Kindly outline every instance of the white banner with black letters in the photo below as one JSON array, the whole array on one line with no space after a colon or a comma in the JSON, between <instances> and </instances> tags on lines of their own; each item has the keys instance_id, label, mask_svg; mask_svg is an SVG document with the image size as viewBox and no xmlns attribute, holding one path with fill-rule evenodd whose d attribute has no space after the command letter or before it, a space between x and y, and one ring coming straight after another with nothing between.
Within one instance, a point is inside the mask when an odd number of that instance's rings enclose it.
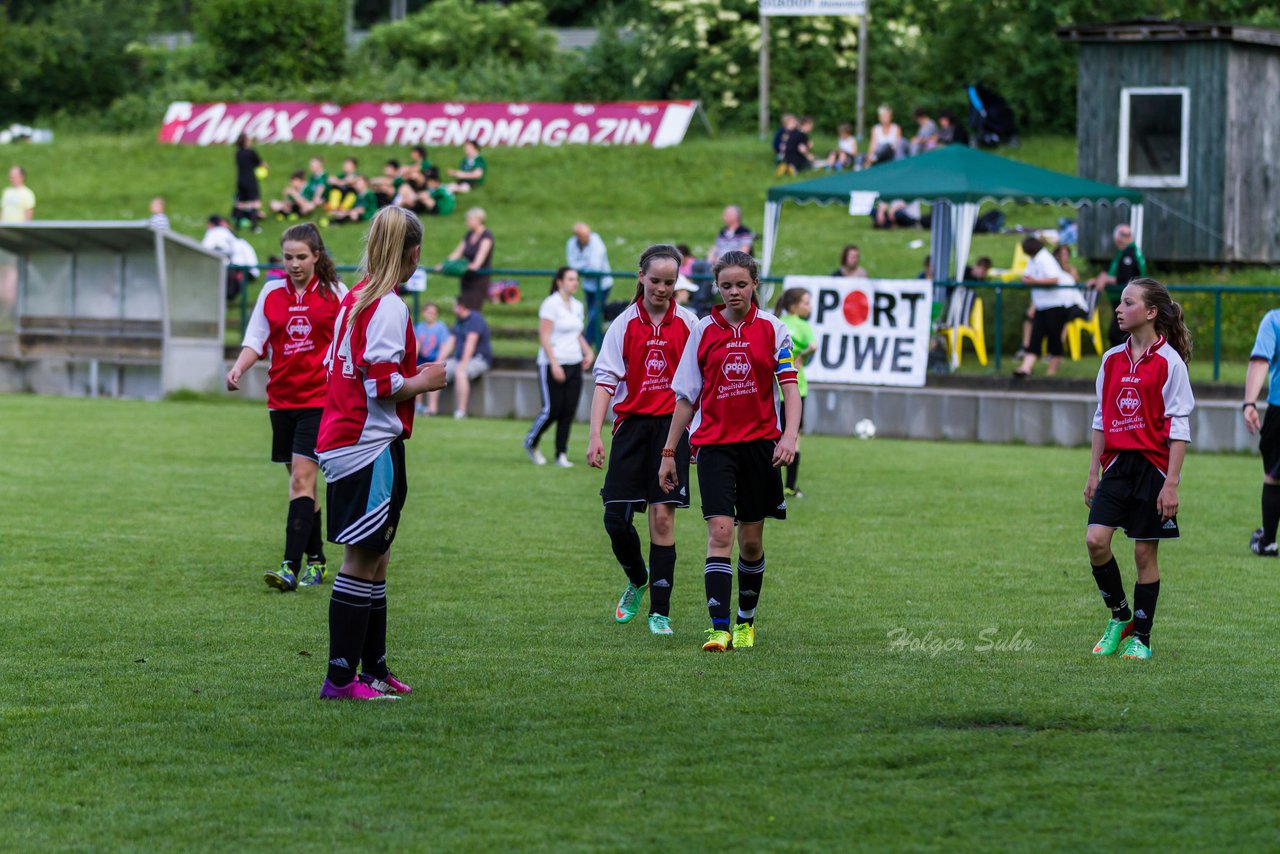
<instances>
[{"instance_id":1,"label":"white banner with black letters","mask_svg":"<svg viewBox=\"0 0 1280 854\"><path fill-rule=\"evenodd\" d=\"M818 382L921 387L925 384L931 319L931 282L922 279L896 280L833 277L787 276L784 283L785 288L802 288L810 293L812 310L809 320L814 330L817 350L805 364L806 379Z\"/></svg>"}]
</instances>

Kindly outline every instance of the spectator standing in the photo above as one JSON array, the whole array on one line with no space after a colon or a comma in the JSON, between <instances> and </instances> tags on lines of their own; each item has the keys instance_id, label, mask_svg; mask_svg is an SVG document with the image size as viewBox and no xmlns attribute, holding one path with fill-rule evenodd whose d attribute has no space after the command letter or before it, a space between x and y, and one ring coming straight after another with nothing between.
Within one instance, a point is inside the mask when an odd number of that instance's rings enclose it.
<instances>
[{"instance_id":1,"label":"spectator standing","mask_svg":"<svg viewBox=\"0 0 1280 854\"><path fill-rule=\"evenodd\" d=\"M448 256L449 260L465 260L467 265L460 282L459 300L471 311L480 311L488 297L491 276L477 272L492 266L494 247L494 235L486 226L486 214L483 208L475 207L468 210L465 216L467 231L461 241Z\"/></svg>"},{"instance_id":2,"label":"spectator standing","mask_svg":"<svg viewBox=\"0 0 1280 854\"><path fill-rule=\"evenodd\" d=\"M900 156L903 142L902 132L900 126L893 122L893 116L892 109L886 104L881 104L877 111L879 121L872 129L868 157L869 164L875 164L890 161Z\"/></svg>"},{"instance_id":3,"label":"spectator standing","mask_svg":"<svg viewBox=\"0 0 1280 854\"><path fill-rule=\"evenodd\" d=\"M150 215L148 219L148 226L155 230L162 231L166 231L170 230L170 223L165 211L165 201L163 197L157 196L152 199L149 207Z\"/></svg>"},{"instance_id":4,"label":"spectator standing","mask_svg":"<svg viewBox=\"0 0 1280 854\"><path fill-rule=\"evenodd\" d=\"M14 165L9 170L9 185L0 196L0 222L21 222L33 220L36 201L35 193L26 185L26 171L22 166Z\"/></svg>"},{"instance_id":5,"label":"spectator standing","mask_svg":"<svg viewBox=\"0 0 1280 854\"><path fill-rule=\"evenodd\" d=\"M784 145L783 160L777 170L777 175L789 174L793 175L813 168L814 160L811 149L811 133L815 124L811 116L805 116L800 121L797 129L788 135Z\"/></svg>"},{"instance_id":6,"label":"spectator standing","mask_svg":"<svg viewBox=\"0 0 1280 854\"><path fill-rule=\"evenodd\" d=\"M1063 330L1070 317L1072 307L1082 307L1083 301L1080 294L1074 287L1075 281L1060 265L1055 257L1037 237L1026 237L1021 246L1030 258L1023 277L1023 283L1039 286L1031 291L1032 304L1035 310L1029 345L1020 365L1014 373L1015 379L1024 379L1030 376L1044 343L1050 357L1048 375L1056 374L1063 355Z\"/></svg>"},{"instance_id":7,"label":"spectator standing","mask_svg":"<svg viewBox=\"0 0 1280 854\"><path fill-rule=\"evenodd\" d=\"M458 193L465 193L478 188L484 184L487 176L487 162L480 152L479 144L473 141L467 141L464 145L464 156L460 163L459 168L449 170L449 175L457 180L448 186L451 192Z\"/></svg>"},{"instance_id":8,"label":"spectator standing","mask_svg":"<svg viewBox=\"0 0 1280 854\"><path fill-rule=\"evenodd\" d=\"M830 275L839 277L862 278L868 278L868 273L862 266L860 262L860 250L857 245L849 244L844 247L841 254L840 266Z\"/></svg>"},{"instance_id":9,"label":"spectator standing","mask_svg":"<svg viewBox=\"0 0 1280 854\"><path fill-rule=\"evenodd\" d=\"M1262 526L1253 533L1250 544L1251 551L1257 556L1274 557L1280 554L1280 548L1277 544L1277 527L1280 523L1280 309L1268 311L1260 323L1251 354L1247 371L1242 409L1245 424L1250 433L1260 434L1259 449L1263 464L1263 480L1261 500ZM1264 418L1259 418L1256 402L1270 373L1267 400L1268 407Z\"/></svg>"},{"instance_id":10,"label":"spectator standing","mask_svg":"<svg viewBox=\"0 0 1280 854\"><path fill-rule=\"evenodd\" d=\"M800 288L787 288L779 298L775 307L775 312L785 325L791 337L793 362L796 371L797 389L800 399L800 416L796 431L796 450L792 461L787 465L784 494L801 500L805 495L798 489L798 475L801 453L799 449L800 432L803 428L804 402L807 396L807 380L805 376L805 364L817 350L816 335L809 321L812 311L812 298L807 290ZM780 428L786 432L785 409L780 415Z\"/></svg>"},{"instance_id":11,"label":"spectator standing","mask_svg":"<svg viewBox=\"0 0 1280 854\"><path fill-rule=\"evenodd\" d=\"M751 255L755 234L742 223L741 208L735 204L725 207L722 216L724 227L718 234L707 258L708 264L715 264L721 256L731 251L740 251Z\"/></svg>"},{"instance_id":12,"label":"spectator standing","mask_svg":"<svg viewBox=\"0 0 1280 854\"><path fill-rule=\"evenodd\" d=\"M446 360L446 381L453 384L455 389L455 419L466 418L469 402L471 383L489 370L493 361L490 331L482 314L472 309L459 298L454 304L455 322L451 337L441 348L441 357ZM428 398L428 410L435 411L438 407L437 392L433 392L433 396Z\"/></svg>"},{"instance_id":13,"label":"spectator standing","mask_svg":"<svg viewBox=\"0 0 1280 854\"><path fill-rule=\"evenodd\" d=\"M794 114L787 113L782 116L781 123L773 136L772 145L776 164L782 163L787 140L790 134L797 130L798 120Z\"/></svg>"},{"instance_id":14,"label":"spectator standing","mask_svg":"<svg viewBox=\"0 0 1280 854\"><path fill-rule=\"evenodd\" d=\"M241 133L236 139L236 151L234 157L237 171L236 200L234 205L233 216L241 228L248 226L256 233L262 231L259 223L262 218L261 195L258 170L266 166L256 151L250 146L247 134Z\"/></svg>"},{"instance_id":15,"label":"spectator standing","mask_svg":"<svg viewBox=\"0 0 1280 854\"><path fill-rule=\"evenodd\" d=\"M574 296L579 286L579 272L568 266L559 269L552 280L550 293L539 308L539 333L540 345L537 360L542 398L542 407L524 441L525 450L534 465L543 465L548 461L537 447L541 437L552 422L557 424L555 443L555 465L565 468L574 466L567 456L567 443L582 391L582 371L590 369L596 355L584 335L584 306Z\"/></svg>"},{"instance_id":16,"label":"spectator standing","mask_svg":"<svg viewBox=\"0 0 1280 854\"><path fill-rule=\"evenodd\" d=\"M1118 311L1124 287L1133 280L1147 275L1147 268L1145 258L1134 241L1131 227L1127 224L1120 224L1113 230L1113 240L1117 250L1107 271L1090 280L1088 284L1098 290L1105 292L1113 308L1109 339L1112 346L1118 346L1127 340L1127 335L1120 329L1115 311Z\"/></svg>"},{"instance_id":17,"label":"spectator standing","mask_svg":"<svg viewBox=\"0 0 1280 854\"><path fill-rule=\"evenodd\" d=\"M581 273L588 271L608 273L611 269L604 240L584 222L577 222L573 228L573 234L566 242L566 265ZM586 298L587 310L585 337L592 347L598 347L603 337L602 326L602 314L614 281L611 275L592 276L581 276L581 286Z\"/></svg>"},{"instance_id":18,"label":"spectator standing","mask_svg":"<svg viewBox=\"0 0 1280 854\"><path fill-rule=\"evenodd\" d=\"M421 308L421 320L413 327L418 345L417 363L419 366L440 361L442 350L451 337L449 327L440 319L438 305L434 302L427 302ZM423 394L419 396L417 410L420 414L435 415L437 411L430 405L438 402L438 395Z\"/></svg>"}]
</instances>

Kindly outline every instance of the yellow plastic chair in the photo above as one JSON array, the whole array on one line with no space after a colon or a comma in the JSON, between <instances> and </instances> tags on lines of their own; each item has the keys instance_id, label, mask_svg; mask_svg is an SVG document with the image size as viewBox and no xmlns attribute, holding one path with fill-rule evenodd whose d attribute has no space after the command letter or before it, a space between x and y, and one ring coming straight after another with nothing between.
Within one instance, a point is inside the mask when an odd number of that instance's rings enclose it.
<instances>
[{"instance_id":1,"label":"yellow plastic chair","mask_svg":"<svg viewBox=\"0 0 1280 854\"><path fill-rule=\"evenodd\" d=\"M957 285L951 296L943 325L940 329L946 340L950 362L954 370L960 366L964 341L968 339L980 364L985 367L988 362L985 342L983 302L971 289Z\"/></svg>"},{"instance_id":2,"label":"yellow plastic chair","mask_svg":"<svg viewBox=\"0 0 1280 854\"><path fill-rule=\"evenodd\" d=\"M1098 306L1099 296L1099 291L1091 288L1084 291L1087 318L1078 318L1069 322L1067 329L1067 340L1068 352L1072 361L1078 361L1081 357L1081 340L1083 335L1087 333L1090 337L1096 354L1100 355L1105 352L1102 340L1100 314Z\"/></svg>"}]
</instances>

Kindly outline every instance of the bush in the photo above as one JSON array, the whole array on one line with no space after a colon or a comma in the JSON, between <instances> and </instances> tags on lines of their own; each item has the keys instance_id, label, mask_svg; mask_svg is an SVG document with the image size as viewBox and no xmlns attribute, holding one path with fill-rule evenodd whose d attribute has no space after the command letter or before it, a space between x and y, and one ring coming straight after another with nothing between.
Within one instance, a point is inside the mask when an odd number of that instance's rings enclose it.
<instances>
[{"instance_id":1,"label":"bush","mask_svg":"<svg viewBox=\"0 0 1280 854\"><path fill-rule=\"evenodd\" d=\"M539 3L525 0L506 6L462 0L438 0L402 21L378 26L372 29L358 51L359 64L380 67L392 67L405 62L419 69L462 68L480 62L520 66L535 65L551 61L555 52L555 37L544 30L545 10Z\"/></svg>"},{"instance_id":2,"label":"bush","mask_svg":"<svg viewBox=\"0 0 1280 854\"><path fill-rule=\"evenodd\" d=\"M207 75L218 81L259 82L280 86L342 75L345 64L345 0L255 0L251 3L240 0L201 0L195 11L194 24L197 41L210 49Z\"/></svg>"}]
</instances>

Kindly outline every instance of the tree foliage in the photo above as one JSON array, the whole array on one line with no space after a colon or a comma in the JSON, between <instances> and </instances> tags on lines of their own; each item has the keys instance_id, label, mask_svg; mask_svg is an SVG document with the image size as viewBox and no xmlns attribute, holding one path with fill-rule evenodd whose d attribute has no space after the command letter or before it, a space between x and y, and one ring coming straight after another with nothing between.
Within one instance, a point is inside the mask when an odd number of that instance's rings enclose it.
<instances>
[{"instance_id":1,"label":"tree foliage","mask_svg":"<svg viewBox=\"0 0 1280 854\"><path fill-rule=\"evenodd\" d=\"M209 49L210 66L206 73L216 80L245 83L262 82L284 85L341 75L346 64L345 22L346 0L199 0L193 14L196 39Z\"/></svg>"},{"instance_id":2,"label":"tree foliage","mask_svg":"<svg viewBox=\"0 0 1280 854\"><path fill-rule=\"evenodd\" d=\"M532 64L550 62L555 52L555 38L544 29L545 11L541 4L532 0L521 0L506 6L462 0L437 0L404 20L375 27L361 45L359 55L361 64L389 67L406 62L419 69L464 67L477 62Z\"/></svg>"}]
</instances>

